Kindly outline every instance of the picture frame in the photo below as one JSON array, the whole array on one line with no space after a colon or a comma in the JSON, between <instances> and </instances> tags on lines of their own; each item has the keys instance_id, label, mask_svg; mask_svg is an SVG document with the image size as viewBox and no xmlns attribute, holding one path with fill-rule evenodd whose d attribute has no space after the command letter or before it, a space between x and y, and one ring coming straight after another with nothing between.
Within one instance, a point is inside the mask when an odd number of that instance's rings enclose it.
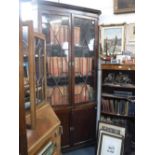
<instances>
[{"instance_id":1,"label":"picture frame","mask_svg":"<svg viewBox=\"0 0 155 155\"><path fill-rule=\"evenodd\" d=\"M97 155L123 155L123 146L124 140L123 136L117 135L109 134L103 130L100 130L98 147L97 148Z\"/></svg>"},{"instance_id":2,"label":"picture frame","mask_svg":"<svg viewBox=\"0 0 155 155\"><path fill-rule=\"evenodd\" d=\"M131 52L134 56L135 52L135 23L128 23L130 24L126 24L125 27L125 51L128 51Z\"/></svg>"},{"instance_id":3,"label":"picture frame","mask_svg":"<svg viewBox=\"0 0 155 155\"><path fill-rule=\"evenodd\" d=\"M135 0L113 0L114 10L114 14L119 14L130 13L134 13L135 11Z\"/></svg>"},{"instance_id":4,"label":"picture frame","mask_svg":"<svg viewBox=\"0 0 155 155\"><path fill-rule=\"evenodd\" d=\"M99 121L98 124L98 134L100 130L102 130L109 133L116 135L119 135L125 137L125 135L126 129L123 127L118 126L103 122L104 121Z\"/></svg>"},{"instance_id":5,"label":"picture frame","mask_svg":"<svg viewBox=\"0 0 155 155\"><path fill-rule=\"evenodd\" d=\"M105 57L104 58L109 56L112 57L116 55L118 55L122 54L122 51L124 51L125 45L125 32L124 34L125 30L125 23L121 23L123 24L117 24L105 25L101 25L100 28L100 53L101 57Z\"/></svg>"}]
</instances>

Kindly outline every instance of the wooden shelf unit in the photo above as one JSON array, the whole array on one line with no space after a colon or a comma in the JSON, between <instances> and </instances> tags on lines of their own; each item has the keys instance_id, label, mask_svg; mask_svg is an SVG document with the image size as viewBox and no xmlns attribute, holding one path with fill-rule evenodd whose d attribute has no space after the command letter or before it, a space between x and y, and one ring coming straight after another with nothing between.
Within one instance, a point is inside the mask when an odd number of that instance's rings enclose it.
<instances>
[{"instance_id":1,"label":"wooden shelf unit","mask_svg":"<svg viewBox=\"0 0 155 155\"><path fill-rule=\"evenodd\" d=\"M132 142L134 142L135 138L135 128L134 130L135 124L135 110L134 112L135 106L135 102L133 98L133 100L131 100L132 96L134 98L135 94L135 65L133 64L101 64L101 70L102 74L101 83L101 99L100 110L101 108L100 115L100 120L106 123L109 123L115 125L121 126L126 128L125 147L125 153L129 153L131 151L128 146L131 146ZM117 75L121 75L120 77L122 77L122 75L127 75L132 80L128 80L132 83L123 83L120 79L121 83L118 82L118 79L116 80ZM111 78L107 83L108 76L110 74L111 74ZM128 109L130 104L130 113L129 113ZM120 111L125 107L124 111ZM124 93L124 96L121 95ZM125 106L129 106L126 108ZM131 107L132 104L132 109Z\"/></svg>"}]
</instances>

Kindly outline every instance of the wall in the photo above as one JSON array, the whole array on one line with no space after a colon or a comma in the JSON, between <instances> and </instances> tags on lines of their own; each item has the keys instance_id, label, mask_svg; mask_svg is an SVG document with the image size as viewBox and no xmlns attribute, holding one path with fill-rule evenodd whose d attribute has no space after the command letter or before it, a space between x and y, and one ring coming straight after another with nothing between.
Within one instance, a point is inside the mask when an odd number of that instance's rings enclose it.
<instances>
[{"instance_id":1,"label":"wall","mask_svg":"<svg viewBox=\"0 0 155 155\"><path fill-rule=\"evenodd\" d=\"M100 14L100 19L99 24L110 24L125 23L123 22L130 23L134 23L135 21L135 15L134 13L124 14L114 15L113 12L113 0L88 0L90 1L86 0L48 0L51 1L58 2L67 4L80 6L85 7L101 10L102 12L101 16Z\"/></svg>"}]
</instances>

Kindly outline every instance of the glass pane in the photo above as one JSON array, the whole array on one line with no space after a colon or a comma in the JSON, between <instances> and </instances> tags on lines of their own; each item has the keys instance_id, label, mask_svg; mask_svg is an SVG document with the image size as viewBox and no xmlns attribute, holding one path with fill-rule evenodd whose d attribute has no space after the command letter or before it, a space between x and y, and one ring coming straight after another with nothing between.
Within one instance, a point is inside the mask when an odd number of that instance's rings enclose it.
<instances>
[{"instance_id":1,"label":"glass pane","mask_svg":"<svg viewBox=\"0 0 155 155\"><path fill-rule=\"evenodd\" d=\"M74 55L75 72L75 76L74 99L75 103L80 103L84 102L93 101L94 99L94 68L93 66L95 54L94 48L95 32L95 21L87 19L79 18L75 17L77 18L74 18L74 51L75 57Z\"/></svg>"},{"instance_id":2,"label":"glass pane","mask_svg":"<svg viewBox=\"0 0 155 155\"><path fill-rule=\"evenodd\" d=\"M46 35L46 39L47 47L46 45L47 55L47 78L48 90L47 97L51 104L52 105L64 105L68 104L68 80L69 82L68 73L69 52L69 18L66 16L43 14L42 17L42 30L45 35Z\"/></svg>"},{"instance_id":3,"label":"glass pane","mask_svg":"<svg viewBox=\"0 0 155 155\"><path fill-rule=\"evenodd\" d=\"M25 109L28 110L30 109L30 88L29 73L29 52L28 48L29 50L28 41L28 36L29 38L28 34L28 30L29 30L28 26L23 26L22 31L23 29L23 40L22 38L23 46L23 50L21 50L25 53L23 53L24 57L23 56L24 62L23 60L24 74L24 83L25 95L25 99L24 97L25 101Z\"/></svg>"},{"instance_id":4,"label":"glass pane","mask_svg":"<svg viewBox=\"0 0 155 155\"><path fill-rule=\"evenodd\" d=\"M35 50L35 64L36 80L36 89L35 87L36 93L36 102L37 104L42 103L45 99L45 87L44 66L44 40L43 40L39 38L35 37L34 43L35 45L34 44Z\"/></svg>"}]
</instances>

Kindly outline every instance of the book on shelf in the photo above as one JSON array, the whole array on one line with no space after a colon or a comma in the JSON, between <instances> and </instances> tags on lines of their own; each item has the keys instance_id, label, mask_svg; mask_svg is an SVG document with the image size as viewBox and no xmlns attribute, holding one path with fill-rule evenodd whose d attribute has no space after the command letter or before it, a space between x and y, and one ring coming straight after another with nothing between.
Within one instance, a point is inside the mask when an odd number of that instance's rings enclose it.
<instances>
[{"instance_id":1,"label":"book on shelf","mask_svg":"<svg viewBox=\"0 0 155 155\"><path fill-rule=\"evenodd\" d=\"M118 100L114 100L114 110L116 115L118 113L118 109L119 105Z\"/></svg>"},{"instance_id":2,"label":"book on shelf","mask_svg":"<svg viewBox=\"0 0 155 155\"><path fill-rule=\"evenodd\" d=\"M58 72L58 76L61 76L63 72L63 61L62 57L57 57L57 64L58 64L57 68Z\"/></svg>"},{"instance_id":3,"label":"book on shelf","mask_svg":"<svg viewBox=\"0 0 155 155\"><path fill-rule=\"evenodd\" d=\"M75 76L80 76L81 74L81 67L80 58L79 57L75 57L74 59L75 63Z\"/></svg>"},{"instance_id":4,"label":"book on shelf","mask_svg":"<svg viewBox=\"0 0 155 155\"><path fill-rule=\"evenodd\" d=\"M92 71L93 67L92 69L93 65L93 58L89 57L88 58L88 74L91 75L92 75Z\"/></svg>"},{"instance_id":5,"label":"book on shelf","mask_svg":"<svg viewBox=\"0 0 155 155\"><path fill-rule=\"evenodd\" d=\"M59 71L58 66L59 68L58 63L58 57L52 57L51 60L52 64L51 62L52 66L51 65L52 70L52 75L57 77L58 75L59 77Z\"/></svg>"},{"instance_id":6,"label":"book on shelf","mask_svg":"<svg viewBox=\"0 0 155 155\"><path fill-rule=\"evenodd\" d=\"M82 66L81 67L82 76L83 76L87 75L88 71L87 70L88 65L87 67L87 58L83 57L81 58L80 58Z\"/></svg>"},{"instance_id":7,"label":"book on shelf","mask_svg":"<svg viewBox=\"0 0 155 155\"><path fill-rule=\"evenodd\" d=\"M113 104L115 104L113 102L115 101L111 99L109 100L110 104L110 108L112 113L114 113L114 108Z\"/></svg>"},{"instance_id":8,"label":"book on shelf","mask_svg":"<svg viewBox=\"0 0 155 155\"><path fill-rule=\"evenodd\" d=\"M67 57L61 57L62 59L62 74L65 76L67 76L68 72L68 64Z\"/></svg>"},{"instance_id":9,"label":"book on shelf","mask_svg":"<svg viewBox=\"0 0 155 155\"><path fill-rule=\"evenodd\" d=\"M80 43L80 27L74 27L74 43L75 45L79 45Z\"/></svg>"},{"instance_id":10,"label":"book on shelf","mask_svg":"<svg viewBox=\"0 0 155 155\"><path fill-rule=\"evenodd\" d=\"M135 114L135 103L133 102L128 102L128 115L130 116L134 116Z\"/></svg>"}]
</instances>

